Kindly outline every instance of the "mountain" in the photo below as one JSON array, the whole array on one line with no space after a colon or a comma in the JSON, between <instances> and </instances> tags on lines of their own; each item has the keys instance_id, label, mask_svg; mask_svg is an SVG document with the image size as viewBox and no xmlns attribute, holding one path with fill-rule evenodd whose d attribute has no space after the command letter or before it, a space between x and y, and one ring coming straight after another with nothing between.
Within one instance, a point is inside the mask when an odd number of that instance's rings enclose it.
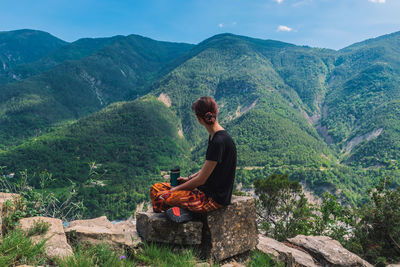
<instances>
[{"instance_id":1,"label":"mountain","mask_svg":"<svg viewBox=\"0 0 400 267\"><path fill-rule=\"evenodd\" d=\"M0 166L7 166L3 171L16 172L26 169L31 173L46 169L53 173L56 179L51 187L62 191L71 181L79 185L79 196L86 200L91 212L97 209L117 219L127 215L127 206L119 207L117 212L103 206L116 207L122 200L119 195L132 196L128 202L132 204L146 199L148 184L161 179L160 172L177 164L181 165L184 175L199 169L204 158L208 133L198 123L191 110L191 103L200 96L212 95L220 106L220 121L236 142L238 150L237 183L248 188L255 179L274 173L288 173L292 179L299 179L304 186L319 194L329 191L337 195L344 203L359 204L365 200L365 193L380 177L391 176L396 183L400 183L399 85L400 81L400 33L394 33L352 45L339 51L301 46L270 40L263 40L229 34L216 35L196 45L160 42L135 35L98 39L83 39L56 49L36 61L18 65L15 70L32 68L39 71L18 82L8 83L0 87L0 140L4 151L0 153ZM90 184L93 179L88 173L90 162L100 163L103 169L97 175L103 186ZM38 182L37 176L30 180L35 186ZM112 104L119 101L130 101Z\"/></svg>"},{"instance_id":2,"label":"mountain","mask_svg":"<svg viewBox=\"0 0 400 267\"><path fill-rule=\"evenodd\" d=\"M327 133L334 143L344 162L355 165L360 164L364 166L388 165L399 160L399 145L397 141L400 135L398 126L400 122L397 115L399 107L400 93L399 87L400 81L400 31L353 45L339 51L335 64L336 66L329 79L329 91L324 102L324 115L321 122L328 129Z\"/></svg>"},{"instance_id":3,"label":"mountain","mask_svg":"<svg viewBox=\"0 0 400 267\"><path fill-rule=\"evenodd\" d=\"M78 184L79 197L85 202L87 217L99 216L107 212L110 218L119 218L128 216L137 203L147 199L149 185L159 179L160 169L168 169L172 166L177 165L185 166L185 155L188 159L189 147L185 139L178 132L176 125L177 117L165 104L153 97L147 96L130 102L119 102L67 126L61 128L51 133L35 138L0 155L1 165L6 164L6 171L11 172L27 169L29 174L29 184L39 187L41 181L39 174L44 170L52 173L54 180L50 186L58 191L68 190L72 182ZM115 205L109 209L110 201L113 203L121 201L125 208L122 212ZM131 197L121 200L127 193ZM94 169L89 168L91 162Z\"/></svg>"},{"instance_id":4,"label":"mountain","mask_svg":"<svg viewBox=\"0 0 400 267\"><path fill-rule=\"evenodd\" d=\"M175 43L161 42L135 35L121 36L98 40L82 40L67 46L32 64L41 65L44 70L53 65L55 66L40 74L31 76L19 82L8 83L0 87L0 144L4 150L11 145L16 145L33 136L38 136L54 127L71 120L75 120L105 107L111 103L118 101L134 99L147 93L152 82L157 79L162 71L177 58L189 50L193 45ZM96 44L91 49L87 49L88 44Z\"/></svg>"},{"instance_id":5,"label":"mountain","mask_svg":"<svg viewBox=\"0 0 400 267\"><path fill-rule=\"evenodd\" d=\"M307 164L324 161L326 156L333 156L322 139L303 114L319 108L316 104L316 100L325 89L323 82L328 73L329 66L327 62L332 61L330 51L301 47L274 41L265 41L227 34L213 37L199 44L192 53L191 57L162 78L155 84L151 94L168 98L172 107L181 119L183 133L195 146L204 136L205 132L195 119L190 108L191 103L198 97L204 95L213 95L221 107L221 123L233 131L238 143L240 165L256 165ZM306 80L295 81L298 76L306 76L309 91L304 92ZM304 157L305 150L308 155ZM269 139L265 139L266 133Z\"/></svg>"},{"instance_id":6,"label":"mountain","mask_svg":"<svg viewBox=\"0 0 400 267\"><path fill-rule=\"evenodd\" d=\"M55 37L48 33L41 31L24 29L26 30L21 30L0 32L0 84L4 83L9 80L21 79L17 75L13 75L12 72L13 68L19 64L34 62L53 51L67 44L68 43Z\"/></svg>"},{"instance_id":7,"label":"mountain","mask_svg":"<svg viewBox=\"0 0 400 267\"><path fill-rule=\"evenodd\" d=\"M34 75L35 75L50 69L65 61L70 60L79 60L85 57L97 52L106 46L116 41L123 36L115 36L108 38L83 38L71 43L66 44L55 50L32 62L17 65L13 68L12 72L9 73L9 77L16 77L18 81Z\"/></svg>"}]
</instances>

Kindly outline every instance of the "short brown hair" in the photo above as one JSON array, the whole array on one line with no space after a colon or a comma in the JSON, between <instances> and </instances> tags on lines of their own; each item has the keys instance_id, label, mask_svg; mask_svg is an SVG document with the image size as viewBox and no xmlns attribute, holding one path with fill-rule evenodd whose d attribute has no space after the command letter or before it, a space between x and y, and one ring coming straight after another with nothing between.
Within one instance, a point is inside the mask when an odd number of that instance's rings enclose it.
<instances>
[{"instance_id":1,"label":"short brown hair","mask_svg":"<svg viewBox=\"0 0 400 267\"><path fill-rule=\"evenodd\" d=\"M213 98L209 96L205 96L197 99L192 105L192 109L198 117L202 118L207 124L211 125L215 123L218 112L218 108L217 104Z\"/></svg>"}]
</instances>

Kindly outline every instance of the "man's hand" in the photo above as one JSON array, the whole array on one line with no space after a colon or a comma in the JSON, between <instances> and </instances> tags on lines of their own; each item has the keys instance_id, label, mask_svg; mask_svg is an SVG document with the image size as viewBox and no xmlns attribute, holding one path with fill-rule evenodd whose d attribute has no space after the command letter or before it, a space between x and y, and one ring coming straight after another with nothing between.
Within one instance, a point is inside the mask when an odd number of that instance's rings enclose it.
<instances>
[{"instance_id":1,"label":"man's hand","mask_svg":"<svg viewBox=\"0 0 400 267\"><path fill-rule=\"evenodd\" d=\"M207 180L215 168L218 162L214 161L206 160L202 168L199 172L195 174L190 176L192 178L184 177L179 177L178 179L182 178L185 182L175 187L171 188L171 191L186 190L192 190L197 187L206 183Z\"/></svg>"},{"instance_id":2,"label":"man's hand","mask_svg":"<svg viewBox=\"0 0 400 267\"><path fill-rule=\"evenodd\" d=\"M179 184L182 184L188 181L189 179L189 177L180 177L178 178L177 179Z\"/></svg>"}]
</instances>

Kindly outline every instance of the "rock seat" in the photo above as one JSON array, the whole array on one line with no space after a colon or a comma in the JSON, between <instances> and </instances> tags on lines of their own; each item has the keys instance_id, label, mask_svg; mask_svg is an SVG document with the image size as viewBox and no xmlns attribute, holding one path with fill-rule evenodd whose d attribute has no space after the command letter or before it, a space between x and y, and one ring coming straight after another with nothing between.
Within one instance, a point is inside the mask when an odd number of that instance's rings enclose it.
<instances>
[{"instance_id":1,"label":"rock seat","mask_svg":"<svg viewBox=\"0 0 400 267\"><path fill-rule=\"evenodd\" d=\"M225 259L247 251L256 247L258 240L254 199L251 197L243 197L233 196L231 204L215 211L203 214L201 221L192 221L180 224L169 221L163 213L143 212L136 213L137 227L137 231L144 240L149 241L188 245L201 245L202 253L204 257L210 257L217 261Z\"/></svg>"},{"instance_id":2,"label":"rock seat","mask_svg":"<svg viewBox=\"0 0 400 267\"><path fill-rule=\"evenodd\" d=\"M191 221L181 224L170 221L165 215L164 213L144 212L136 212L136 225L138 234L146 241L166 243L172 244L187 245L201 245L203 223L200 221Z\"/></svg>"}]
</instances>

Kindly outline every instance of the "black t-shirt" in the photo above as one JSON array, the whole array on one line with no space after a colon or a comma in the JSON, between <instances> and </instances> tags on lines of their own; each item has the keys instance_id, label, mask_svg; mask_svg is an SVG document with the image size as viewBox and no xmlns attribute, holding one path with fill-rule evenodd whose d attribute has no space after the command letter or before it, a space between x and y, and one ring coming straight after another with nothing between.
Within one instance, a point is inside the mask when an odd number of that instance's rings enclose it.
<instances>
[{"instance_id":1,"label":"black t-shirt","mask_svg":"<svg viewBox=\"0 0 400 267\"><path fill-rule=\"evenodd\" d=\"M231 137L224 129L215 133L211 141L209 137L207 152L206 153L206 160L216 161L217 165L207 180L206 183L198 188L208 196L206 197L211 197L218 203L222 205L226 205L230 204L234 182L237 158L236 146Z\"/></svg>"}]
</instances>

